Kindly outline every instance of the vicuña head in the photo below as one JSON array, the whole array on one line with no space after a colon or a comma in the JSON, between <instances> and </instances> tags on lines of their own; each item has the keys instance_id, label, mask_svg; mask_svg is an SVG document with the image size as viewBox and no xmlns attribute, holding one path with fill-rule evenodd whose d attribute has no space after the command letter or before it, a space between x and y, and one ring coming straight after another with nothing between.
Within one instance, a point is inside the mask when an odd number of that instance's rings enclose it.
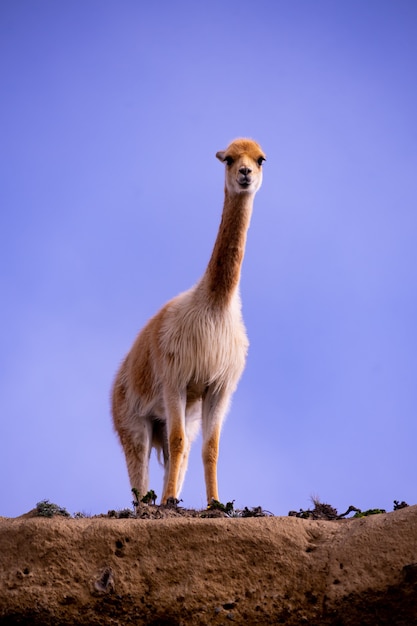
<instances>
[{"instance_id":1,"label":"vicu\u00f1a head","mask_svg":"<svg viewBox=\"0 0 417 626\"><path fill-rule=\"evenodd\" d=\"M221 161L226 163L226 177L225 182L226 190L232 194L249 193L254 194L260 188L262 181L262 164L267 158L258 143L250 139L236 139L228 146L226 150L217 152L216 157Z\"/></svg>"}]
</instances>

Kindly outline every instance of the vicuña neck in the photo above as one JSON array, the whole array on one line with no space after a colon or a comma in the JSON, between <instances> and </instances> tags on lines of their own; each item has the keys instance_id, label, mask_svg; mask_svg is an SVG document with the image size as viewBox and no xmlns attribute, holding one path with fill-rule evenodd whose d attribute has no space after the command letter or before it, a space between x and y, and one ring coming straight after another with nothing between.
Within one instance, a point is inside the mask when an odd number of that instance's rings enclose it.
<instances>
[{"instance_id":1,"label":"vicu\u00f1a neck","mask_svg":"<svg viewBox=\"0 0 417 626\"><path fill-rule=\"evenodd\" d=\"M239 285L241 269L245 248L247 231L249 227L254 198L254 194L240 194L230 195L226 188L223 212L217 237L209 263L200 285L206 291L205 296L211 305L227 305L235 293Z\"/></svg>"}]
</instances>

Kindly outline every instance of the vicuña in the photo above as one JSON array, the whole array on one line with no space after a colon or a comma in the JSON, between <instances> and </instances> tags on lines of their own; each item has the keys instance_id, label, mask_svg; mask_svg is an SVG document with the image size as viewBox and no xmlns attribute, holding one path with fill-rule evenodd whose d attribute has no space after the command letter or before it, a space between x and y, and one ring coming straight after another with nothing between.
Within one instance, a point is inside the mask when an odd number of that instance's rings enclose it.
<instances>
[{"instance_id":1,"label":"vicu\u00f1a","mask_svg":"<svg viewBox=\"0 0 417 626\"><path fill-rule=\"evenodd\" d=\"M216 157L226 165L224 206L220 226L211 257L204 275L194 287L170 300L142 329L118 371L114 384L112 405L114 426L117 432L125 454L131 487L144 496L149 489L148 469L151 450L155 448L164 465L164 479L162 503L178 498L185 476L191 444L202 426L202 454L205 477L207 501L218 500L217 467L221 427L246 361L248 342L242 318L239 288L241 269L254 198L262 183L262 164L266 157L258 143L249 139L236 139L225 150L217 152Z\"/></svg>"}]
</instances>

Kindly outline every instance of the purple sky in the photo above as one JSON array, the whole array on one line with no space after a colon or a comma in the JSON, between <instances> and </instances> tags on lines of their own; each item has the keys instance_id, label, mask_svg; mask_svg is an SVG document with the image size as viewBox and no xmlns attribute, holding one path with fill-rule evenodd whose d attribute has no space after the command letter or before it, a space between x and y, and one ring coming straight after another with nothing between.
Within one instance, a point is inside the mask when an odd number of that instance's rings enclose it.
<instances>
[{"instance_id":1,"label":"purple sky","mask_svg":"<svg viewBox=\"0 0 417 626\"><path fill-rule=\"evenodd\" d=\"M343 511L349 506L392 509L393 499L417 503L417 115L417 4L414 0L280 1L179 2L4 0L0 5L1 150L0 186L1 324L0 515L19 516L45 497L74 512L96 513L131 505L131 498L124 458L112 428L108 403L112 378L139 329L168 299L193 285L203 273L213 246L222 210L224 170L214 155L238 135L256 138L267 154L263 186L256 197L241 281L244 316L251 345L247 365L223 431L219 472L220 498L239 507L260 505L278 515L309 506L311 494ZM206 505L199 439L193 449L182 496L184 506L199 507ZM162 472L153 458L151 465L151 487L161 495Z\"/></svg>"}]
</instances>

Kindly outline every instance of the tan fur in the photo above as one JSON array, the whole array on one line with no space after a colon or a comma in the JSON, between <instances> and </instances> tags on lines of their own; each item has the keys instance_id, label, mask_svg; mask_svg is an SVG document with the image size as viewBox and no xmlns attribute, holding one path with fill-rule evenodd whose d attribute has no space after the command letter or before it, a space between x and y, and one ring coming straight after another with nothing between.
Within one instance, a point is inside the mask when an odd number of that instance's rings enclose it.
<instances>
[{"instance_id":1,"label":"tan fur","mask_svg":"<svg viewBox=\"0 0 417 626\"><path fill-rule=\"evenodd\" d=\"M148 490L148 465L152 447L156 448L159 456L163 456L165 470L162 502L178 497L183 483L191 444L202 424L203 440L203 459L208 503L219 499L217 484L217 466L220 432L231 398L245 365L248 343L242 318L239 291L240 272L255 194L262 182L262 162L266 158L258 144L250 139L237 139L215 156L226 163L225 196L222 218L212 255L205 274L194 287L169 301L142 329L117 373L113 389L113 421L125 453L131 486L144 496Z\"/></svg>"}]
</instances>

